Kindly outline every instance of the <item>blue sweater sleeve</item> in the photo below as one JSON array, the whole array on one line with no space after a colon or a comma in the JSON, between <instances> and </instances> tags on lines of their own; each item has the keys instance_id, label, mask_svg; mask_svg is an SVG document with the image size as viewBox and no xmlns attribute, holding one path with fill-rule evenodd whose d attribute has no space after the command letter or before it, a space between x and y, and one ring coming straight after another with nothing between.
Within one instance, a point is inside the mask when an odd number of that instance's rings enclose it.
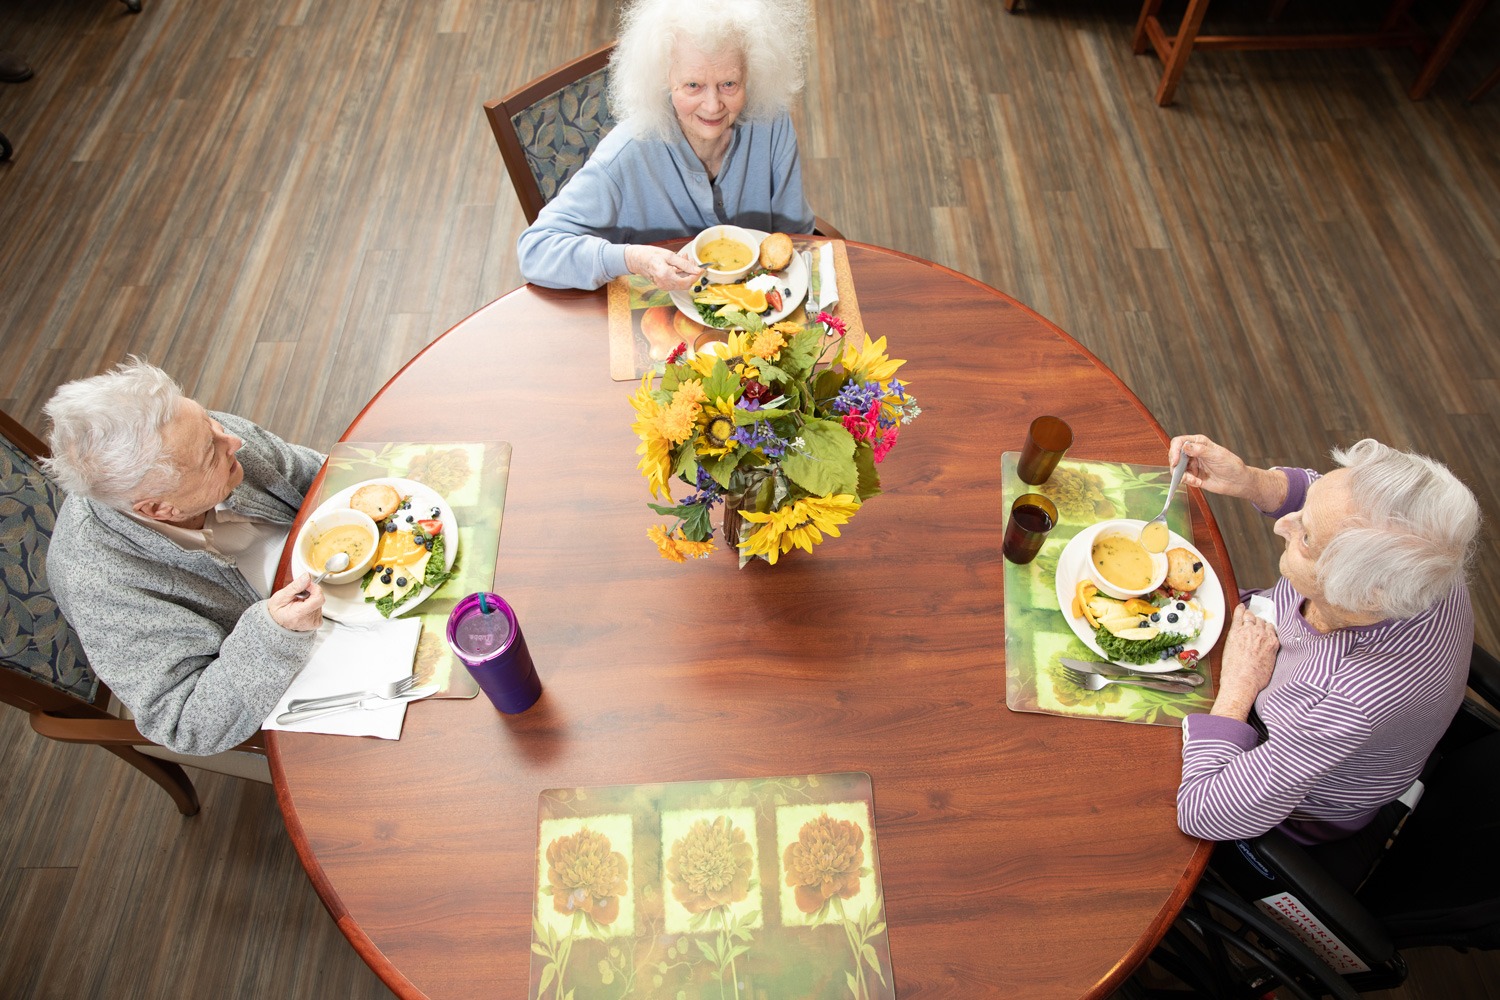
<instances>
[{"instance_id":1,"label":"blue sweater sleeve","mask_svg":"<svg viewBox=\"0 0 1500 1000\"><path fill-rule=\"evenodd\" d=\"M519 268L527 281L546 287L596 289L614 277L627 273L625 262L625 245L613 242L599 234L611 232L616 228L619 214L620 191L601 163L590 160L557 194L542 210L536 221L522 233L518 241Z\"/></svg>"}]
</instances>

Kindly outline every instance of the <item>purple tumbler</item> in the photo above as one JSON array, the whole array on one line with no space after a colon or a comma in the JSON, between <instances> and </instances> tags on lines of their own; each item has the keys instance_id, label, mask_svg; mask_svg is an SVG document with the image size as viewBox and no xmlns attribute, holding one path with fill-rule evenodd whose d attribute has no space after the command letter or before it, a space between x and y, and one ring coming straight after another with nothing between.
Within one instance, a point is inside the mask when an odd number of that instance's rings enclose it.
<instances>
[{"instance_id":1,"label":"purple tumbler","mask_svg":"<svg viewBox=\"0 0 1500 1000\"><path fill-rule=\"evenodd\" d=\"M514 611L501 597L491 593L474 593L460 600L450 615L447 627L448 643L498 710L509 714L522 713L540 698L542 688Z\"/></svg>"}]
</instances>

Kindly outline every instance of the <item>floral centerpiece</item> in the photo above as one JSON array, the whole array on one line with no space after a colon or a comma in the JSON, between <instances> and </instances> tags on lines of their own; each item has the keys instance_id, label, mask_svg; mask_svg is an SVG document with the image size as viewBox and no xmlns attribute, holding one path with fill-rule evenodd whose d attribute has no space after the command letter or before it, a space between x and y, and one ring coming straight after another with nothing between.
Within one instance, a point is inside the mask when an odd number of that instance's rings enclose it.
<instances>
[{"instance_id":1,"label":"floral centerpiece","mask_svg":"<svg viewBox=\"0 0 1500 1000\"><path fill-rule=\"evenodd\" d=\"M796 546L810 552L825 534L835 536L866 500L881 490L877 468L896 444L900 428L921 412L896 372L905 362L887 357L885 338L852 344L842 321L826 312L807 325L784 321L768 327L745 315L732 317L747 329L730 333L727 341L688 357L685 343L671 353L660 374L648 372L633 397L640 469L653 495L671 502L672 480L679 479L693 491L675 504L648 504L653 510L674 520L647 531L663 557L681 562L687 557L704 557L714 550L712 510L722 503L725 546L739 550L742 564L757 556L773 563Z\"/></svg>"}]
</instances>

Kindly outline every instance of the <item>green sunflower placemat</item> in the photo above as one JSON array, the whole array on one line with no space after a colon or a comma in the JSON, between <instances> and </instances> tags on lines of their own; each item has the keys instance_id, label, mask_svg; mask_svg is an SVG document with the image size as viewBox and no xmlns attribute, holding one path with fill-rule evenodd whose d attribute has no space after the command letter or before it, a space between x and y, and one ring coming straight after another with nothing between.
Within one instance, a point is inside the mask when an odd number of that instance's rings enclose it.
<instances>
[{"instance_id":1,"label":"green sunflower placemat","mask_svg":"<svg viewBox=\"0 0 1500 1000\"><path fill-rule=\"evenodd\" d=\"M871 1000L895 997L874 832L872 784L868 774L853 772L804 776L547 790L539 797L537 871L529 997L533 1000L617 1000L625 996L738 1000L797 997L803 1000Z\"/></svg>"},{"instance_id":2,"label":"green sunflower placemat","mask_svg":"<svg viewBox=\"0 0 1500 1000\"><path fill-rule=\"evenodd\" d=\"M1008 708L1017 711L1179 727L1185 714L1208 711L1213 701L1213 684L1206 658L1199 670L1208 681L1190 694L1169 693L1121 685L1107 685L1095 693L1064 679L1058 658L1099 659L1073 632L1059 607L1055 581L1059 559L1069 539L1094 523L1113 518L1151 519L1160 512L1171 474L1167 468L1064 458L1047 482L1036 488L1021 482L1016 472L1018 452L1005 452L1002 457L1002 530L1012 501L1024 492L1039 492L1054 502L1060 519L1033 562L1020 566L1004 560L1006 688ZM1170 530L1192 541L1186 494L1179 490L1167 515Z\"/></svg>"},{"instance_id":3,"label":"green sunflower placemat","mask_svg":"<svg viewBox=\"0 0 1500 1000\"><path fill-rule=\"evenodd\" d=\"M410 614L424 623L413 672L430 676L442 686L434 698L473 698L479 689L466 669L459 669L446 640L446 620L459 599L473 592L492 589L511 457L511 445L505 442L341 442L332 448L317 503L349 487L369 479L391 477L407 479L424 484L447 500L459 525L459 547L453 570L457 574Z\"/></svg>"}]
</instances>

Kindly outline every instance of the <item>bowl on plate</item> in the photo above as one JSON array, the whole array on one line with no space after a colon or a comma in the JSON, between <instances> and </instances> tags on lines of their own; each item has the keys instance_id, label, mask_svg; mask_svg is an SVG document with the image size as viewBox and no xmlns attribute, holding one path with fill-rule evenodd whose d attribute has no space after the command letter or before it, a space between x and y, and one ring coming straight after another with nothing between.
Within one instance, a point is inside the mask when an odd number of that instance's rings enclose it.
<instances>
[{"instance_id":1,"label":"bowl on plate","mask_svg":"<svg viewBox=\"0 0 1500 1000\"><path fill-rule=\"evenodd\" d=\"M336 585L350 582L361 577L375 561L381 533L374 520L361 511L345 508L327 511L302 525L294 551L302 568L315 574L321 572L328 558L338 552L346 552L350 558L350 566L341 572L328 574L322 583Z\"/></svg>"},{"instance_id":2,"label":"bowl on plate","mask_svg":"<svg viewBox=\"0 0 1500 1000\"><path fill-rule=\"evenodd\" d=\"M1140 532L1146 522L1136 519L1116 519L1101 523L1090 544L1089 558L1085 565L1085 574L1105 595L1122 600L1143 596L1157 589L1165 580L1168 564L1165 554L1148 552L1139 542Z\"/></svg>"},{"instance_id":3,"label":"bowl on plate","mask_svg":"<svg viewBox=\"0 0 1500 1000\"><path fill-rule=\"evenodd\" d=\"M725 284L740 281L758 261L760 240L748 230L732 225L712 226L697 235L688 248L691 258L705 269L705 275L710 283Z\"/></svg>"}]
</instances>

